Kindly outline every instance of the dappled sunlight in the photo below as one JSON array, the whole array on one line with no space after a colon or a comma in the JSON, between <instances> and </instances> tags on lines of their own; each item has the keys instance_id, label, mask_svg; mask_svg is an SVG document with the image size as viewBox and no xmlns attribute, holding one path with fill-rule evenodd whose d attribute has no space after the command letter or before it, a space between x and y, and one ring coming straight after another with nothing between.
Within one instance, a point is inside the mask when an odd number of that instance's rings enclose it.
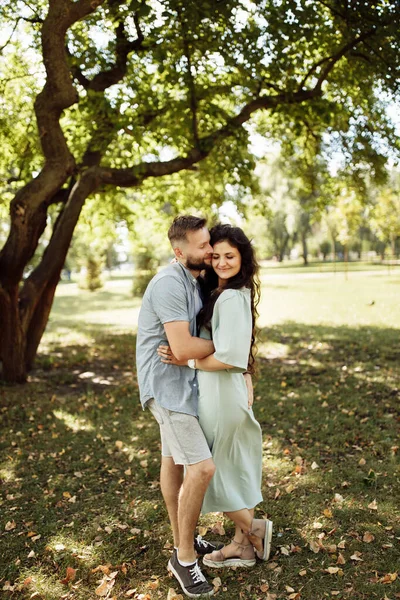
<instances>
[{"instance_id":1,"label":"dappled sunlight","mask_svg":"<svg viewBox=\"0 0 400 600\"><path fill-rule=\"evenodd\" d=\"M85 431L94 431L95 427L82 417L77 415L73 415L61 409L57 409L53 411L54 416L59 420L69 429L74 432Z\"/></svg>"},{"instance_id":2,"label":"dappled sunlight","mask_svg":"<svg viewBox=\"0 0 400 600\"><path fill-rule=\"evenodd\" d=\"M15 480L17 476L15 472L16 468L16 467L15 463L11 462L12 458L7 461L0 464L0 479L5 483L11 482L11 481Z\"/></svg>"}]
</instances>

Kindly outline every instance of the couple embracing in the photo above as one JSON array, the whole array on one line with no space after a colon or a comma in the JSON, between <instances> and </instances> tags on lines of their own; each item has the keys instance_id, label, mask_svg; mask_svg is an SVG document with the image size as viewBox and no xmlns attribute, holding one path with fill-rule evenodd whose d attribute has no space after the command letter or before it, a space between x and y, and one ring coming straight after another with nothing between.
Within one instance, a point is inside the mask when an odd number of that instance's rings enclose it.
<instances>
[{"instance_id":1,"label":"couple embracing","mask_svg":"<svg viewBox=\"0 0 400 600\"><path fill-rule=\"evenodd\" d=\"M235 566L252 567L257 559L267 560L271 551L272 521L254 518L254 508L261 501L262 449L261 429L253 414L251 377L254 361L254 334L256 310L259 295L258 268L251 243L241 228L220 224L208 231L205 219L193 216L180 216L175 219L168 232L176 261L159 272L151 281L145 293L139 317L137 341L137 368L142 408L148 407L160 426L162 456L160 482L173 533L174 550L167 567L178 581L184 593L192 598L213 596L213 587L207 581L197 561L197 555L202 555L204 565L216 568ZM200 513L223 512L235 525L234 539L224 547L194 535Z\"/></svg>"}]
</instances>

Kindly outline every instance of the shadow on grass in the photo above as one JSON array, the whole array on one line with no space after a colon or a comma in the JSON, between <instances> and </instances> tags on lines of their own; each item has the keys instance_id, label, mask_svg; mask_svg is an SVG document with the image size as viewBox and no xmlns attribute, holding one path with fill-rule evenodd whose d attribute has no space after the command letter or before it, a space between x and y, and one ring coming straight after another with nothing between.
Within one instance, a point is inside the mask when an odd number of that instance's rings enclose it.
<instances>
[{"instance_id":1,"label":"shadow on grass","mask_svg":"<svg viewBox=\"0 0 400 600\"><path fill-rule=\"evenodd\" d=\"M158 484L160 454L158 428L148 412L140 409L134 370L135 335L109 333L104 327L75 326L78 332L91 341L87 344L67 344L65 338L48 343L48 356L39 356L30 385L0 388L2 427L0 436L3 526L0 541L2 560L0 575L19 595L29 597L36 592L44 599L55 600L67 592L74 598L88 600L104 573L91 571L100 564L118 572L114 592L124 594L132 588L155 599L159 590L165 596L172 585L165 571L172 540ZM338 591L338 598L382 598L380 578L396 571L400 557L396 542L399 526L397 465L400 344L398 329L313 326L288 323L261 331L259 376L255 389L255 413L262 426L264 437L263 503L257 508L258 515L269 514L275 525L272 570L261 564L244 574L231 571L208 572L211 578L218 574L229 590L225 598L258 598L263 578L269 582L270 592L286 598L286 587L302 588L302 598L315 600L331 590ZM78 585L62 584L68 566L77 570ZM336 564L340 552L344 560L340 576L329 574L325 569ZM202 523L210 529L221 516L206 516ZM363 542L366 530L374 537L374 543ZM320 545L318 553L311 551L309 543Z\"/></svg>"}]
</instances>

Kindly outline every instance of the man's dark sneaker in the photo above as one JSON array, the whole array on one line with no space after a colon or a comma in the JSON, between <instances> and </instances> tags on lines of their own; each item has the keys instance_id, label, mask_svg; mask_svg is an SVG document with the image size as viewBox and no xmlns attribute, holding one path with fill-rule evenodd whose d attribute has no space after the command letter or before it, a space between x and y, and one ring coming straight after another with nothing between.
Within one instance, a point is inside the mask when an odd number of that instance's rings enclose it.
<instances>
[{"instance_id":1,"label":"man's dark sneaker","mask_svg":"<svg viewBox=\"0 0 400 600\"><path fill-rule=\"evenodd\" d=\"M194 540L194 548L197 553L202 556L213 552L213 551L221 549L225 545L220 542L210 542L203 539L201 535L198 535Z\"/></svg>"},{"instance_id":2,"label":"man's dark sneaker","mask_svg":"<svg viewBox=\"0 0 400 600\"><path fill-rule=\"evenodd\" d=\"M178 581L185 595L192 598L210 598L214 593L214 587L208 583L199 566L197 561L191 565L187 566L182 566L178 560L177 552L175 549L168 563L168 569L175 577Z\"/></svg>"}]
</instances>

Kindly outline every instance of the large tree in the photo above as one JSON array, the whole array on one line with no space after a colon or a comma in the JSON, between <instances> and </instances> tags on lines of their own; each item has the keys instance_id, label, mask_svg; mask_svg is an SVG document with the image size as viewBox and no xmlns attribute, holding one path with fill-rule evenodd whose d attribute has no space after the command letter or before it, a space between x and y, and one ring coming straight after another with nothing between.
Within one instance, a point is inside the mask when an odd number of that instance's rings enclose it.
<instances>
[{"instance_id":1,"label":"large tree","mask_svg":"<svg viewBox=\"0 0 400 600\"><path fill-rule=\"evenodd\" d=\"M255 114L266 113L271 116L260 124L272 137L287 122L287 136L296 135L296 123L343 134L343 141L349 146L349 131L354 148L380 154L377 136L392 136L380 98L395 93L399 59L399 18L397 1L325 0L190 1L182 0L39 0L35 3L16 0L3 0L0 9L1 20L7 27L1 62L5 97L0 128L2 140L0 161L5 199L15 192L9 206L10 223L8 235L0 254L0 356L3 378L10 382L24 382L45 329L59 277L84 201L91 195L100 198L111 189L143 186L149 178L166 177L212 159L216 170L229 172L233 180L252 165L245 151L248 133L247 124ZM50 240L37 267L24 279L24 269L34 254L46 226L48 211L58 210ZM20 77L19 98L12 95L13 79ZM32 69L28 64L37 62L38 51L42 61Z\"/></svg>"}]
</instances>

